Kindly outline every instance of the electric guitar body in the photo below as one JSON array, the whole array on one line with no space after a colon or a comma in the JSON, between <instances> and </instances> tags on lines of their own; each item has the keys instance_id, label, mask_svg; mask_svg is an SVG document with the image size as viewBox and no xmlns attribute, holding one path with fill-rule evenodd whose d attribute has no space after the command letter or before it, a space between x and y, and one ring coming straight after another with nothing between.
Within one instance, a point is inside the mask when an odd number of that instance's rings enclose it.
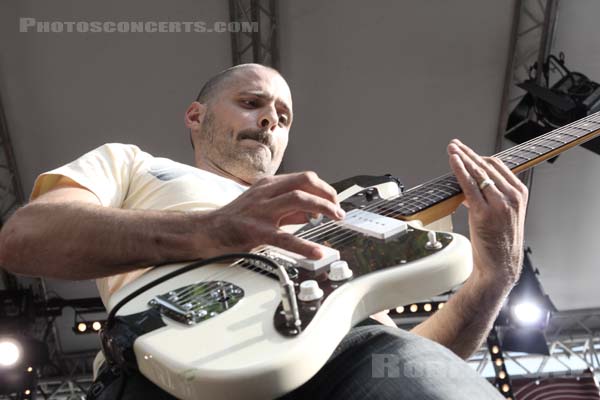
<instances>
[{"instance_id":1,"label":"electric guitar body","mask_svg":"<svg viewBox=\"0 0 600 400\"><path fill-rule=\"evenodd\" d=\"M274 248L265 248L257 253L267 254L285 265L297 291L303 281L316 281L323 295L317 299L297 302L301 324L287 326L282 307L282 290L278 279L266 266L248 261L231 265L219 264L205 266L178 276L139 296L123 307L119 314L136 314L150 309L160 313L163 324L153 324L135 340L133 348L138 367L142 374L168 392L181 399L258 399L275 398L300 386L318 372L353 325L384 309L426 299L444 292L464 281L472 271L470 242L458 234L437 232L434 245L428 231L400 221L392 227L399 231L387 237L381 232L369 232L364 228L323 221L320 225L303 228L313 240L340 252L322 267L303 266L287 253ZM373 205L383 202L380 194L385 188L367 188L349 197L342 205L351 217L353 210L364 213L359 217L377 219ZM184 265L175 264L154 269L116 293L110 300L109 308L136 289ZM330 264L342 259L353 273L350 278L338 280L329 280ZM203 314L189 317L190 311ZM355 186L350 191L361 190Z\"/></svg>"},{"instance_id":2,"label":"electric guitar body","mask_svg":"<svg viewBox=\"0 0 600 400\"><path fill-rule=\"evenodd\" d=\"M277 248L266 247L257 251L276 263L278 269L256 260L241 260L232 264L209 265L187 272L161 283L130 301L119 312L119 318L132 328L127 331L129 343L116 336L103 341L104 350L123 361L134 363L145 376L169 393L181 399L261 399L277 397L302 385L318 372L353 325L379 311L426 299L445 292L466 280L472 269L470 244L466 238L453 233L423 229L415 221L429 224L451 214L464 198L455 177L450 173L401 193L389 192L389 186L358 188L344 192L342 207L348 212L343 221L315 220L296 231L298 236L322 245L325 252L323 260L311 261ZM600 134L599 112L495 155L515 173L522 171ZM174 264L153 269L117 292L109 300L109 310L137 289L185 265ZM119 352L113 351L120 343L130 346Z\"/></svg>"}]
</instances>

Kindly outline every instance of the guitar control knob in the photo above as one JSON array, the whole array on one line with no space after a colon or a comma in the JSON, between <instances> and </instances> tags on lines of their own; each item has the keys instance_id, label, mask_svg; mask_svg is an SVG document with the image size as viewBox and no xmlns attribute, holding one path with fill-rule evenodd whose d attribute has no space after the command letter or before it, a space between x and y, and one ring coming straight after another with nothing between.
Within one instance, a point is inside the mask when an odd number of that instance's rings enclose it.
<instances>
[{"instance_id":1,"label":"guitar control knob","mask_svg":"<svg viewBox=\"0 0 600 400\"><path fill-rule=\"evenodd\" d=\"M441 242L437 240L436 232L434 231L429 231L428 234L428 241L425 246L428 249L439 249L443 246Z\"/></svg>"},{"instance_id":2,"label":"guitar control knob","mask_svg":"<svg viewBox=\"0 0 600 400\"><path fill-rule=\"evenodd\" d=\"M349 267L346 261L340 260L333 262L330 266L330 271L328 276L331 281L340 281L350 279L353 275L353 271Z\"/></svg>"},{"instance_id":3,"label":"guitar control knob","mask_svg":"<svg viewBox=\"0 0 600 400\"><path fill-rule=\"evenodd\" d=\"M322 298L324 293L322 289L319 288L318 283L314 280L305 280L300 285L300 290L298 294L298 299L302 301L313 301Z\"/></svg>"}]
</instances>

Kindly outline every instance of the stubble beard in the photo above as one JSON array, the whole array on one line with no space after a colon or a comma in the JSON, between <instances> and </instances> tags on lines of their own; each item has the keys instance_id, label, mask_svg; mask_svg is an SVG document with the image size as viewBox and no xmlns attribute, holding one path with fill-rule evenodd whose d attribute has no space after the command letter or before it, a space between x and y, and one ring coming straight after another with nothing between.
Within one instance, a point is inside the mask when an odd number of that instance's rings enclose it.
<instances>
[{"instance_id":1,"label":"stubble beard","mask_svg":"<svg viewBox=\"0 0 600 400\"><path fill-rule=\"evenodd\" d=\"M240 145L238 139L232 129L228 131L219 125L214 114L209 111L206 116L202 124L202 136L200 145L206 159L210 160L214 165L230 174L248 182L253 181L260 177L274 174L275 172L271 162L272 152L259 148L250 148Z\"/></svg>"}]
</instances>

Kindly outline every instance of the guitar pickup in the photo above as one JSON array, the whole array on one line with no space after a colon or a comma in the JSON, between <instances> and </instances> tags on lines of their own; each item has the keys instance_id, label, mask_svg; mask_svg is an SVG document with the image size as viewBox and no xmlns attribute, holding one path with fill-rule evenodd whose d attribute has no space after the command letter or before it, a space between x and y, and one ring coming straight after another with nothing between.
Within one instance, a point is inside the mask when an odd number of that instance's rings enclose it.
<instances>
[{"instance_id":1,"label":"guitar pickup","mask_svg":"<svg viewBox=\"0 0 600 400\"><path fill-rule=\"evenodd\" d=\"M401 220L396 219L359 209L354 209L347 213L345 219L339 222L343 227L380 239L384 240L399 233L406 231L408 227L407 223Z\"/></svg>"},{"instance_id":2,"label":"guitar pickup","mask_svg":"<svg viewBox=\"0 0 600 400\"><path fill-rule=\"evenodd\" d=\"M335 261L340 260L340 254L338 250L315 243L319 246L323 254L323 256L319 259L309 259L299 254L273 246L266 246L266 251L284 256L295 262L297 267L300 267L308 270L315 271L330 264Z\"/></svg>"}]
</instances>

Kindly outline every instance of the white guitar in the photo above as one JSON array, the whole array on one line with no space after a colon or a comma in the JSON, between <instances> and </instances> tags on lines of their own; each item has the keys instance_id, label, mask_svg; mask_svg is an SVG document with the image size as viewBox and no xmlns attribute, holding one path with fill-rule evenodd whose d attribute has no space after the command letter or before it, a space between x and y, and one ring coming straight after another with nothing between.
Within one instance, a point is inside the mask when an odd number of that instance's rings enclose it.
<instances>
[{"instance_id":1,"label":"white guitar","mask_svg":"<svg viewBox=\"0 0 600 400\"><path fill-rule=\"evenodd\" d=\"M453 233L427 231L411 221L417 220L428 224L452 213L464 198L453 175L448 174L400 194L390 196L383 192L384 187L358 188L341 204L348 214L343 221L333 222L326 219L305 225L295 234L323 245L326 251L323 260L311 261L276 248L266 247L258 252L276 262L279 267L252 259L228 264L211 264L176 276L137 296L122 307L118 313L131 328L126 341L108 331L103 338L104 351L113 358L135 364L142 374L166 391L181 399L258 399L275 398L300 386L318 372L353 325L379 311L433 297L463 282L471 272L471 248L468 239ZM600 134L600 114L595 114L496 155L514 171L519 172ZM141 287L186 265L174 264L152 270L114 294L109 301L109 309Z\"/></svg>"}]
</instances>

